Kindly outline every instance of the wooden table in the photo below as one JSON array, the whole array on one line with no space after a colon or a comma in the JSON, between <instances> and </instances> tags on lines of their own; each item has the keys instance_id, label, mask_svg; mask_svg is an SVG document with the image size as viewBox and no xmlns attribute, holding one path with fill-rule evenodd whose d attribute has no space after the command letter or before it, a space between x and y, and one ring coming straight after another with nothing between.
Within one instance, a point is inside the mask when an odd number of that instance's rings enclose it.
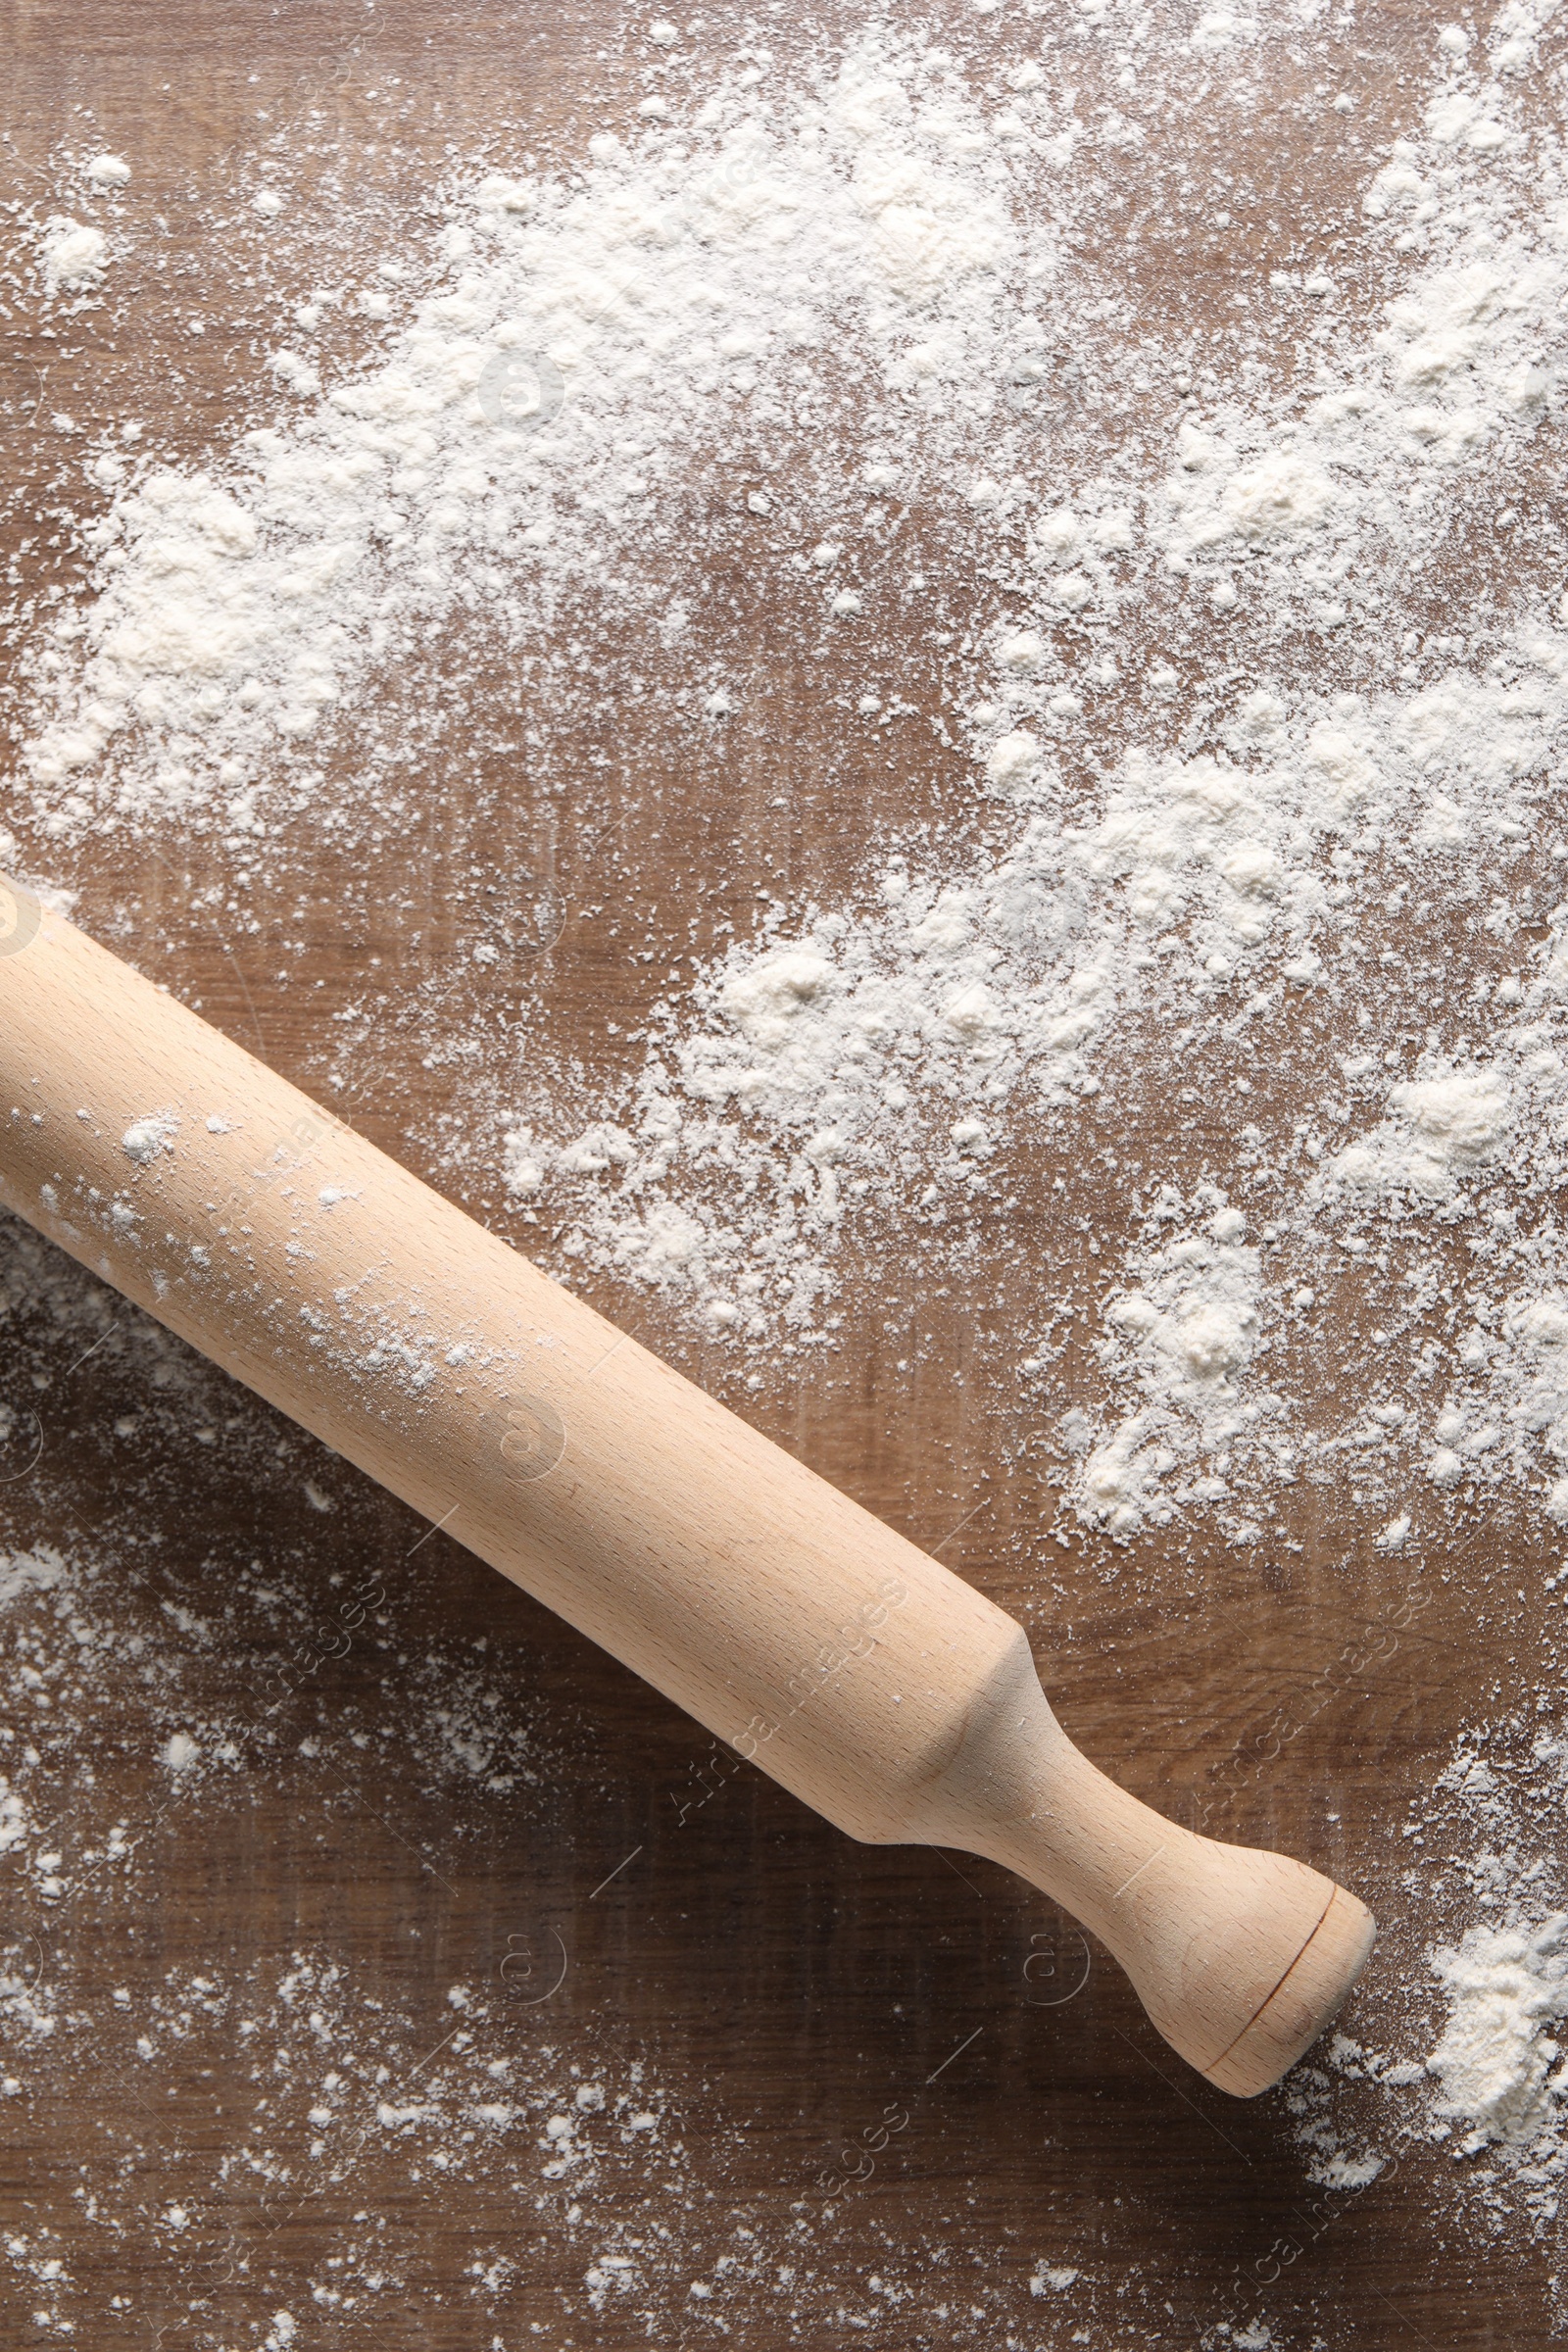
<instances>
[{"instance_id":1,"label":"wooden table","mask_svg":"<svg viewBox=\"0 0 1568 2352\"><path fill-rule=\"evenodd\" d=\"M12 1979L59 2003L53 2042L6 2052L23 2085L4 2108L5 2341L91 2346L473 2348L659 2342L1001 2344L1240 2342L1518 2348L1547 2341L1551 2250L1481 2246L1450 2192L1451 2155L1417 2143L1354 2194L1313 2188L1284 2097L1238 2106L1180 2068L1112 1968L1030 1891L972 1858L850 1845L488 1571L129 1315L4 1227L0 1397L40 1417L37 1467L0 1490L0 1540L100 1564L72 1605L115 1637L82 1670L83 1700L29 1714L35 1809L66 1858L58 1896L7 1855L3 1922ZM1064 1166L1048 1125L1026 1136L951 1282L886 1233L855 1254L833 1349L781 1359L752 1394L742 1351L701 1343L675 1299L595 1277L593 1299L1026 1620L1072 1736L1178 1819L1301 1853L1368 1894L1386 1935L1349 2030L1392 2047L1435 1924L1397 1834L1478 1702L1494 1718L1533 1693L1544 1607L1485 1527L1461 1534L1413 1613L1411 1561L1378 1554L1343 1494L1295 1490L1277 1543L1233 1550L1197 1534L1046 1544L1057 1471L1012 1370L1040 1284L1098 1280L1089 1243L1127 1215L1107 1169L1136 1158L1191 1174L1218 1148L1215 1105L1171 1100L1152 1035L1146 1090L1121 1089ZM672 969L755 923L759 884L795 903L854 885L880 825L923 808L960 851L987 827L956 756L898 773L845 746L831 705L855 669L747 554L730 480L696 470L688 497L716 549L712 631L747 696L721 751L695 725L673 741L651 697L562 720L526 775L489 747L431 765L415 825L336 855L301 817L235 887L232 856L197 834L49 847L15 816L24 864L79 888L81 920L311 1089L339 1068L352 1119L526 1247L472 1072L514 1067L519 1017L535 1070L581 1064L580 1105L609 1098ZM633 107L642 54L600 10L466 7L12 1L3 47L12 193L48 210L62 145L129 156L143 230L104 305L50 335L24 301L6 323L4 543L25 597L75 588L83 563L50 510L80 503L79 436L134 413L182 460L222 455L284 307L339 267L329 184L396 240L425 218L432 175L511 119L547 165ZM1442 14L1404 3L1376 12L1352 47L1317 32L1222 160L1271 193L1236 239L1186 235L1147 167L1129 165L1130 278L1149 305L1222 328L1229 285L1278 250L1302 265L1338 234ZM476 968L465 892L496 874L569 910L549 952ZM279 135L300 231L265 265L213 224ZM1288 1119L1293 1088L1335 1042L1332 1011L1310 1015L1254 1071L1258 1120ZM359 1597L350 1635L281 1705L258 1700L261 1666ZM4 1617L51 1671L69 1644L42 1591ZM550 764L576 758L595 785L593 825L562 824ZM305 2100L332 2051L344 2071L320 2156ZM547 2121L564 2107L592 2157L550 2177ZM1354 124L1299 103L1323 74L1354 75ZM913 634L905 693L937 707L940 657ZM523 2121L472 2122L488 2065L494 2096L544 2099ZM1156 385L1119 429L1167 435L1174 395ZM1365 2094L1364 2130L1387 2149L1399 2110ZM1195 119L1192 165L1216 170L1218 123ZM1349 1295L1325 1304L1338 1339L1363 1346ZM940 517L913 515L935 575L947 557ZM457 694L482 678L484 652L453 650ZM131 1864L88 1865L122 1822ZM962 36L1012 54L1004 16ZM346 361L359 328L335 315L323 338ZM473 1061L427 1055L431 1040L475 1042ZM200 1756L183 1778L166 1751L184 1733ZM353 772L352 725L328 756Z\"/></svg>"}]
</instances>

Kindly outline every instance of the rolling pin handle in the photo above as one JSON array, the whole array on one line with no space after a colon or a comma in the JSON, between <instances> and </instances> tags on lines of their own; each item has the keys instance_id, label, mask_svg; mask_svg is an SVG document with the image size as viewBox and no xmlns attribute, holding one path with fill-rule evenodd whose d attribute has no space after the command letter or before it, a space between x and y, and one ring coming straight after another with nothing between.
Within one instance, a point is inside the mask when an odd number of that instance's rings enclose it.
<instances>
[{"instance_id":1,"label":"rolling pin handle","mask_svg":"<svg viewBox=\"0 0 1568 2352\"><path fill-rule=\"evenodd\" d=\"M1022 1629L971 1708L956 1753L924 1794L909 1834L988 1855L1060 1902L1106 1945L1130 1979L1156 2029L1200 2073L1234 2095L1253 2096L1270 2086L1302 2055L1348 1995L1371 1949L1375 1924L1361 1902L1316 1871L1283 1854L1211 1840L1163 1818L1104 1775L1072 1744L1046 1700Z\"/></svg>"}]
</instances>

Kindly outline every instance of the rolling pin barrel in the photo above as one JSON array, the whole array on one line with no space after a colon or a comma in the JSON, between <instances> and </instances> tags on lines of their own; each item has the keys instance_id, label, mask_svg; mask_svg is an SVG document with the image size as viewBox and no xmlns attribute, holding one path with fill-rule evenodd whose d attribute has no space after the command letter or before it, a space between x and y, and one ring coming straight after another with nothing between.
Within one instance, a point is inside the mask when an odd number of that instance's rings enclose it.
<instances>
[{"instance_id":1,"label":"rolling pin barrel","mask_svg":"<svg viewBox=\"0 0 1568 2352\"><path fill-rule=\"evenodd\" d=\"M1022 1629L982 1595L742 1422L296 1089L25 893L0 881L0 1199L108 1282L580 1629L854 1838L948 1843L990 1855L1060 1900L1102 1937L1126 1968L1159 2031L1214 2082L1248 2095L1275 2081L1327 2021L1366 1957L1373 1926L1356 1898L1289 1857L1214 1843L1165 1822L1086 1762L1049 1710Z\"/></svg>"}]
</instances>

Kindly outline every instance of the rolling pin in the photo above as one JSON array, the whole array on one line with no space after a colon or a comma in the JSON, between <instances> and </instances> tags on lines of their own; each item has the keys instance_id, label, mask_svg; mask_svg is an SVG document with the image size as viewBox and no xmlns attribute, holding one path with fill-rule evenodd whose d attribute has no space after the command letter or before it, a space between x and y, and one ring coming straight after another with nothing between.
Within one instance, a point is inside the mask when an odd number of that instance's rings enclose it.
<instances>
[{"instance_id":1,"label":"rolling pin","mask_svg":"<svg viewBox=\"0 0 1568 2352\"><path fill-rule=\"evenodd\" d=\"M0 881L0 1200L90 1269L606 1648L853 1838L963 1847L1001 1862L1073 1912L1121 1962L1158 2032L1211 2082L1243 2096L1268 2087L1314 2039L1359 1973L1375 1931L1359 1900L1294 1858L1209 1840L1162 1819L1105 1776L1071 1744L1046 1701L1023 1628L979 1592L752 1429L261 1062L17 886Z\"/></svg>"}]
</instances>

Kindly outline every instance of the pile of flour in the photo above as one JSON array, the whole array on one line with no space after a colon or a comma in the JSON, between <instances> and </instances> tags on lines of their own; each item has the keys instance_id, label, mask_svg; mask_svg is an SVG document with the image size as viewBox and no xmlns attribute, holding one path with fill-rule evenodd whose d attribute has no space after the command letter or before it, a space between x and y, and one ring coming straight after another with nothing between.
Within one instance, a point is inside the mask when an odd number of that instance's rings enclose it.
<instances>
[{"instance_id":1,"label":"pile of flour","mask_svg":"<svg viewBox=\"0 0 1568 2352\"><path fill-rule=\"evenodd\" d=\"M1440 2113L1470 2127L1459 2152L1473 2155L1494 2140L1515 2147L1534 2147L1560 2126L1568 2081L1553 2028L1568 2012L1568 1915L1558 1913L1532 1927L1474 1927L1456 1947L1443 1948L1434 1960L1450 2007L1446 2031L1426 2063L1442 2086Z\"/></svg>"}]
</instances>

